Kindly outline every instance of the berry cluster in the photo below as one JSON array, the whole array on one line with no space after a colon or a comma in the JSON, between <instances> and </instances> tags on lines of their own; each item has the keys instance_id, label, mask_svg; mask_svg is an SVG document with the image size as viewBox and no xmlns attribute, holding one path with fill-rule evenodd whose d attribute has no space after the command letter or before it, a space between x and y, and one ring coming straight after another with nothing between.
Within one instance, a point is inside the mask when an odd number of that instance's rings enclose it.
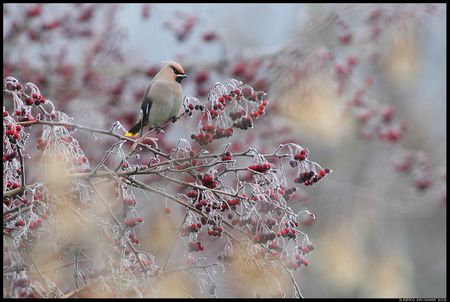
<instances>
[{"instance_id":1,"label":"berry cluster","mask_svg":"<svg viewBox=\"0 0 450 302\"><path fill-rule=\"evenodd\" d=\"M191 103L192 104L188 104L185 109L185 113L189 116L191 116L194 110L203 111L205 109L203 105L199 105L197 104L195 105Z\"/></svg>"},{"instance_id":2,"label":"berry cluster","mask_svg":"<svg viewBox=\"0 0 450 302\"><path fill-rule=\"evenodd\" d=\"M297 233L295 229L293 228L284 228L279 234L280 234L279 236L286 238L286 237L289 238L295 239L297 235L295 234ZM278 233L276 234L278 235Z\"/></svg>"},{"instance_id":3,"label":"berry cluster","mask_svg":"<svg viewBox=\"0 0 450 302\"><path fill-rule=\"evenodd\" d=\"M300 246L298 247L298 251L303 255L305 255L311 253L315 248L310 242L309 244Z\"/></svg>"},{"instance_id":4,"label":"berry cluster","mask_svg":"<svg viewBox=\"0 0 450 302\"><path fill-rule=\"evenodd\" d=\"M233 206L239 205L241 202L239 198L232 198L234 199L229 199L227 202L229 206L233 208Z\"/></svg>"},{"instance_id":5,"label":"berry cluster","mask_svg":"<svg viewBox=\"0 0 450 302\"><path fill-rule=\"evenodd\" d=\"M48 141L40 139L38 139L37 144L37 149L40 150L44 150L48 143Z\"/></svg>"},{"instance_id":6,"label":"berry cluster","mask_svg":"<svg viewBox=\"0 0 450 302\"><path fill-rule=\"evenodd\" d=\"M320 170L318 174L313 171L311 171L300 173L300 175L294 179L295 184L296 183L302 183L306 186L312 185L316 183L322 179L328 174L331 173L331 170L327 168Z\"/></svg>"},{"instance_id":7,"label":"berry cluster","mask_svg":"<svg viewBox=\"0 0 450 302\"><path fill-rule=\"evenodd\" d=\"M6 187L9 189L15 189L20 187L20 183L19 182L15 182L7 181L6 183Z\"/></svg>"},{"instance_id":8,"label":"berry cluster","mask_svg":"<svg viewBox=\"0 0 450 302\"><path fill-rule=\"evenodd\" d=\"M295 260L288 263L287 267L291 269L295 270L299 269L303 264L306 267L308 267L310 263L309 262L307 259L305 259L299 255L297 253L295 256Z\"/></svg>"},{"instance_id":9,"label":"berry cluster","mask_svg":"<svg viewBox=\"0 0 450 302\"><path fill-rule=\"evenodd\" d=\"M202 246L200 242L189 242L188 245L188 251L190 252L199 251L203 251L204 249L204 247Z\"/></svg>"},{"instance_id":10,"label":"berry cluster","mask_svg":"<svg viewBox=\"0 0 450 302\"><path fill-rule=\"evenodd\" d=\"M292 187L287 189L281 188L280 188L279 192L283 197L286 201L289 201L293 195L298 189L297 187Z\"/></svg>"},{"instance_id":11,"label":"berry cluster","mask_svg":"<svg viewBox=\"0 0 450 302\"><path fill-rule=\"evenodd\" d=\"M266 164L261 164L251 165L247 168L249 169L257 172L264 173L265 173L271 169L271 164L269 163L264 163Z\"/></svg>"},{"instance_id":12,"label":"berry cluster","mask_svg":"<svg viewBox=\"0 0 450 302\"><path fill-rule=\"evenodd\" d=\"M210 174L205 174L201 179L201 181L202 185L208 188L214 189L213 188L217 187L218 183L216 180L214 180L213 176L209 175Z\"/></svg>"},{"instance_id":13,"label":"berry cluster","mask_svg":"<svg viewBox=\"0 0 450 302\"><path fill-rule=\"evenodd\" d=\"M29 228L32 230L34 230L42 226L42 222L43 222L41 218L37 217L35 219L31 219L29 223Z\"/></svg>"},{"instance_id":14,"label":"berry cluster","mask_svg":"<svg viewBox=\"0 0 450 302\"><path fill-rule=\"evenodd\" d=\"M25 226L25 222L24 220L20 218L20 219L17 220L15 224L16 228L17 227Z\"/></svg>"},{"instance_id":15,"label":"berry cluster","mask_svg":"<svg viewBox=\"0 0 450 302\"><path fill-rule=\"evenodd\" d=\"M410 175L413 174L412 184L416 189L420 191L424 191L430 188L433 183L431 173L429 156L424 152L419 151L417 152L408 151L403 153L395 160L394 164L397 171Z\"/></svg>"},{"instance_id":16,"label":"berry cluster","mask_svg":"<svg viewBox=\"0 0 450 302\"><path fill-rule=\"evenodd\" d=\"M217 225L213 225L212 228L206 233L210 236L213 236L222 237L222 232L223 234L224 228L222 227Z\"/></svg>"},{"instance_id":17,"label":"berry cluster","mask_svg":"<svg viewBox=\"0 0 450 302\"><path fill-rule=\"evenodd\" d=\"M351 109L353 114L356 118L364 127L361 131L363 139L371 139L375 135L381 140L390 143L394 143L400 140L406 131L406 124L403 122L394 123L395 108L390 105L371 104L366 99L365 101L366 93L365 89L361 88L356 90L353 97L347 102L348 107Z\"/></svg>"},{"instance_id":18,"label":"berry cluster","mask_svg":"<svg viewBox=\"0 0 450 302\"><path fill-rule=\"evenodd\" d=\"M124 197L123 200L124 205L134 207L136 206L136 199L132 197Z\"/></svg>"},{"instance_id":19,"label":"berry cluster","mask_svg":"<svg viewBox=\"0 0 450 302\"><path fill-rule=\"evenodd\" d=\"M252 128L253 126L253 119L249 116L245 116L243 117L237 121L236 120L233 124L233 127L238 128L243 130L247 130L248 128Z\"/></svg>"},{"instance_id":20,"label":"berry cluster","mask_svg":"<svg viewBox=\"0 0 450 302\"><path fill-rule=\"evenodd\" d=\"M268 246L269 249L278 253L282 251L283 249L284 248L280 247L276 241L272 241L274 242L271 242Z\"/></svg>"},{"instance_id":21,"label":"berry cluster","mask_svg":"<svg viewBox=\"0 0 450 302\"><path fill-rule=\"evenodd\" d=\"M264 100L258 107L257 110L254 111L250 113L250 117L253 118L257 118L265 114L265 108L268 104L268 100Z\"/></svg>"},{"instance_id":22,"label":"berry cluster","mask_svg":"<svg viewBox=\"0 0 450 302\"><path fill-rule=\"evenodd\" d=\"M127 227L131 228L137 225L138 223L142 223L144 221L143 217L137 217L135 218L129 218L125 219L124 223Z\"/></svg>"},{"instance_id":23,"label":"berry cluster","mask_svg":"<svg viewBox=\"0 0 450 302\"><path fill-rule=\"evenodd\" d=\"M307 158L309 154L309 150L306 148L303 149L298 153L294 155L294 160L302 161L306 159L307 159Z\"/></svg>"},{"instance_id":24,"label":"berry cluster","mask_svg":"<svg viewBox=\"0 0 450 302\"><path fill-rule=\"evenodd\" d=\"M18 155L17 151L11 151L11 152L4 155L3 156L3 162L10 161L11 161Z\"/></svg>"},{"instance_id":25,"label":"berry cluster","mask_svg":"<svg viewBox=\"0 0 450 302\"><path fill-rule=\"evenodd\" d=\"M230 112L229 116L234 122L235 120L240 118L246 114L246 111L242 109L242 110L234 112Z\"/></svg>"},{"instance_id":26,"label":"berry cluster","mask_svg":"<svg viewBox=\"0 0 450 302\"><path fill-rule=\"evenodd\" d=\"M216 94L209 94L208 97L211 102L209 107L203 113L203 125L198 127L196 134L192 134L191 138L195 140L202 146L209 144L216 139L220 139L226 137L230 137L233 133L233 127L245 130L252 127L254 120L265 113L265 108L268 104L268 100L261 100L265 93L261 91L255 92L252 87L247 86L237 87L241 84L234 80L224 85L217 85L213 92L219 92ZM199 105L194 106L191 102L191 104L185 105L187 113L192 113L192 110L196 109ZM228 114L224 109L232 103L233 108ZM242 101L248 102L245 106L241 106ZM205 77L201 76L199 79L203 82ZM234 86L230 91L229 85ZM223 94L223 90L228 91Z\"/></svg>"},{"instance_id":27,"label":"berry cluster","mask_svg":"<svg viewBox=\"0 0 450 302\"><path fill-rule=\"evenodd\" d=\"M72 163L77 166L83 165L83 164L87 162L88 160L86 156L80 156L82 157L78 157L72 158Z\"/></svg>"},{"instance_id":28,"label":"berry cluster","mask_svg":"<svg viewBox=\"0 0 450 302\"><path fill-rule=\"evenodd\" d=\"M31 97L29 97L25 98L25 104L30 106L34 104L34 105L39 106L40 104L44 104L46 102L45 98L41 95L36 93L33 93Z\"/></svg>"},{"instance_id":29,"label":"berry cluster","mask_svg":"<svg viewBox=\"0 0 450 302\"><path fill-rule=\"evenodd\" d=\"M232 136L233 132L233 128L219 128L214 126L214 125L207 126L209 125L207 125L202 128L203 132L200 133L196 135L194 134L191 135L191 139L195 140L202 146L206 145L212 142L216 139L218 139ZM203 129L208 129L207 131L203 130Z\"/></svg>"},{"instance_id":30,"label":"berry cluster","mask_svg":"<svg viewBox=\"0 0 450 302\"><path fill-rule=\"evenodd\" d=\"M196 199L198 195L199 191L198 193L198 190L193 190L195 191L188 191L186 194L189 198Z\"/></svg>"},{"instance_id":31,"label":"berry cluster","mask_svg":"<svg viewBox=\"0 0 450 302\"><path fill-rule=\"evenodd\" d=\"M231 161L232 159L232 153L227 151L228 152L225 152L222 156L222 161Z\"/></svg>"},{"instance_id":32,"label":"berry cluster","mask_svg":"<svg viewBox=\"0 0 450 302\"><path fill-rule=\"evenodd\" d=\"M204 207L206 207L205 211L209 212L211 207L211 206L206 199L201 199L196 202L195 201L195 205L196 209L200 210ZM209 208L208 206L209 204Z\"/></svg>"},{"instance_id":33,"label":"berry cluster","mask_svg":"<svg viewBox=\"0 0 450 302\"><path fill-rule=\"evenodd\" d=\"M253 242L256 244L264 244L268 242L269 240L273 240L277 237L275 232L266 232L254 236L253 238Z\"/></svg>"},{"instance_id":34,"label":"berry cluster","mask_svg":"<svg viewBox=\"0 0 450 302\"><path fill-rule=\"evenodd\" d=\"M35 292L31 286L31 281L24 271L22 270L21 272L16 275L13 281L14 283L14 297L23 298L37 298Z\"/></svg>"},{"instance_id":35,"label":"berry cluster","mask_svg":"<svg viewBox=\"0 0 450 302\"><path fill-rule=\"evenodd\" d=\"M129 233L129 236L128 236L132 243L135 244L140 244L140 239L134 234L136 233Z\"/></svg>"},{"instance_id":36,"label":"berry cluster","mask_svg":"<svg viewBox=\"0 0 450 302\"><path fill-rule=\"evenodd\" d=\"M238 87L237 89L233 90L228 94L224 94L220 97L218 99L219 105L213 109L217 110L218 109L223 110L224 106L233 100L234 99L236 99L236 101L240 101L241 99L241 91Z\"/></svg>"},{"instance_id":37,"label":"berry cluster","mask_svg":"<svg viewBox=\"0 0 450 302\"><path fill-rule=\"evenodd\" d=\"M6 135L11 143L15 145L16 141L19 137L22 127L19 125L14 126L10 124L9 123L6 127L5 135Z\"/></svg>"},{"instance_id":38,"label":"berry cluster","mask_svg":"<svg viewBox=\"0 0 450 302\"><path fill-rule=\"evenodd\" d=\"M193 223L191 224L186 226L182 228L180 232L181 232L182 236L187 236L191 233L198 233L202 226L202 224L200 223Z\"/></svg>"}]
</instances>

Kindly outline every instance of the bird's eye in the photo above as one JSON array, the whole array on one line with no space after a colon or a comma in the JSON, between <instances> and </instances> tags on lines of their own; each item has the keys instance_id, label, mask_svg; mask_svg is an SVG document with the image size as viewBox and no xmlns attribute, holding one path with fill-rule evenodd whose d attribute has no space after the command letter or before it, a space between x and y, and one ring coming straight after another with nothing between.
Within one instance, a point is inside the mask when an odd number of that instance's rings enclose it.
<instances>
[{"instance_id":1,"label":"bird's eye","mask_svg":"<svg viewBox=\"0 0 450 302\"><path fill-rule=\"evenodd\" d=\"M171 66L172 69L175 74L177 75L181 74L175 67Z\"/></svg>"}]
</instances>

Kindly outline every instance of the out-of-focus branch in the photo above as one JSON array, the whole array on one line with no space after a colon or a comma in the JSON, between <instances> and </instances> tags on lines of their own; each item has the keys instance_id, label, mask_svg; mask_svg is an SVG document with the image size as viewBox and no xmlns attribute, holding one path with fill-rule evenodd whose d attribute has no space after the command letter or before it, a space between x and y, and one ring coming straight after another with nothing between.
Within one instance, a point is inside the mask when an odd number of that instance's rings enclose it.
<instances>
[{"instance_id":1,"label":"out-of-focus branch","mask_svg":"<svg viewBox=\"0 0 450 302\"><path fill-rule=\"evenodd\" d=\"M174 268L161 272L161 274L168 274L180 271L186 271L194 269L205 269L211 267L217 266L220 264L218 263L210 263L212 264L202 265L197 265L180 267Z\"/></svg>"},{"instance_id":2,"label":"out-of-focus branch","mask_svg":"<svg viewBox=\"0 0 450 302\"><path fill-rule=\"evenodd\" d=\"M186 219L188 215L188 211L186 210L184 217L181 223L179 228L177 229L177 233L167 255L163 265L163 269L165 270L167 266L168 262L173 251L177 241L178 241L178 237L184 224Z\"/></svg>"},{"instance_id":3,"label":"out-of-focus branch","mask_svg":"<svg viewBox=\"0 0 450 302\"><path fill-rule=\"evenodd\" d=\"M94 190L99 197L102 202L108 210L108 211L115 222L118 226L122 233L124 233L124 230L122 225L118 219L115 215L111 208L101 194L98 189L95 185L91 183L92 186ZM139 255L139 253L131 242L129 238L127 238L127 243L135 255L144 273L147 271L147 270L141 259Z\"/></svg>"},{"instance_id":4,"label":"out-of-focus branch","mask_svg":"<svg viewBox=\"0 0 450 302\"><path fill-rule=\"evenodd\" d=\"M21 186L15 189L4 192L3 193L3 198L9 198L14 197L20 195L22 195L27 188L31 186Z\"/></svg>"}]
</instances>

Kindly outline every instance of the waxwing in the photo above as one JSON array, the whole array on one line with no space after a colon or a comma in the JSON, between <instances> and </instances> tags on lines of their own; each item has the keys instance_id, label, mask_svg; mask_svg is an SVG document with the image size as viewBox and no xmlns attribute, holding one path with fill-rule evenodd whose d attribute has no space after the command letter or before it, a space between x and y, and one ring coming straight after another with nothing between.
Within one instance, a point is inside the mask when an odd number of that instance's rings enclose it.
<instances>
[{"instance_id":1,"label":"waxwing","mask_svg":"<svg viewBox=\"0 0 450 302\"><path fill-rule=\"evenodd\" d=\"M143 98L141 108L141 113L139 118L135 125L124 135L128 137L136 137L147 125L149 130L153 128L159 128L170 119L176 118L182 104L182 91L181 82L187 77L182 67L177 63L173 61L164 62L166 65L159 71L146 89Z\"/></svg>"}]
</instances>

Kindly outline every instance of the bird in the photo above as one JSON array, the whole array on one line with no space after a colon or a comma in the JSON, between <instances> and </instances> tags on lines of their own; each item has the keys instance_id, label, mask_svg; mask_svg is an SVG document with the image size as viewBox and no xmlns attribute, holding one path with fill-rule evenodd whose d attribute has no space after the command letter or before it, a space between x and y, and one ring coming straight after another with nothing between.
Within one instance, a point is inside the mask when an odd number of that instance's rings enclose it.
<instances>
[{"instance_id":1,"label":"bird","mask_svg":"<svg viewBox=\"0 0 450 302\"><path fill-rule=\"evenodd\" d=\"M182 105L182 90L181 83L187 76L179 63L172 61L164 61L165 66L157 73L146 89L143 96L140 115L137 121L133 127L125 133L125 137L136 137L147 125L149 131L154 128L159 129L163 124L172 119L175 119Z\"/></svg>"}]
</instances>

